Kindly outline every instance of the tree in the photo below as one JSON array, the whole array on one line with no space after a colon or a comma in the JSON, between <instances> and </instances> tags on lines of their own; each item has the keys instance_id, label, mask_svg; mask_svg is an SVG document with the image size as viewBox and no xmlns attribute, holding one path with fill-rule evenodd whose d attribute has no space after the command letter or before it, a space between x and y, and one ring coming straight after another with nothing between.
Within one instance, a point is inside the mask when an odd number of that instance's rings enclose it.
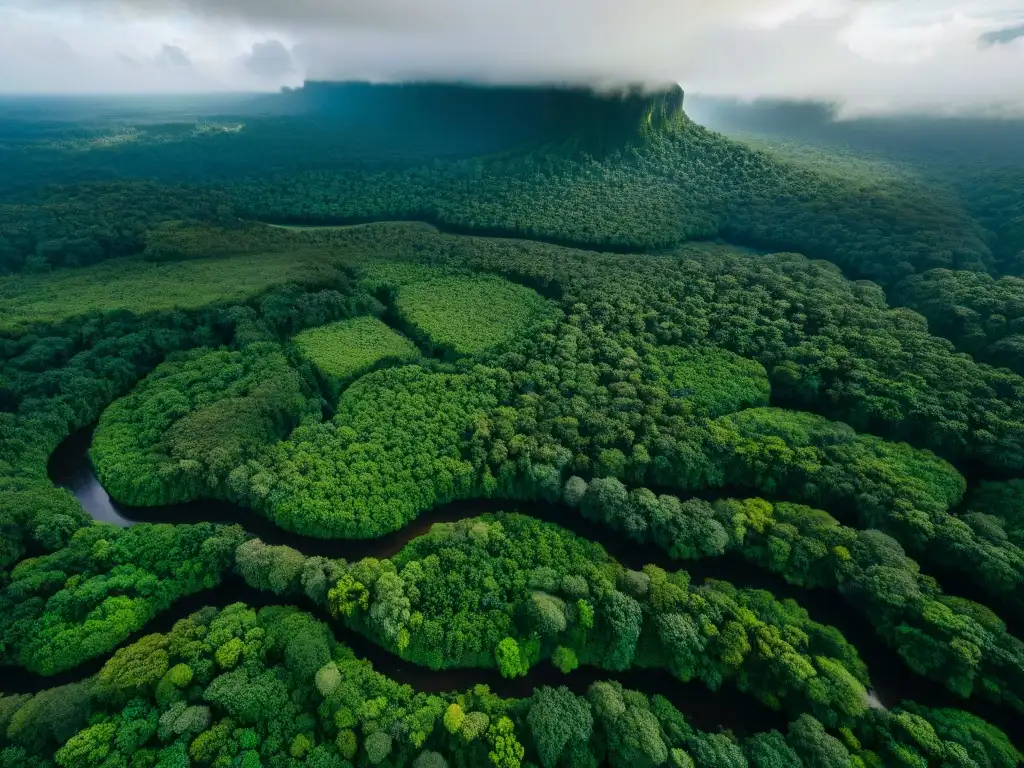
<instances>
[{"instance_id":1,"label":"tree","mask_svg":"<svg viewBox=\"0 0 1024 768\"><path fill-rule=\"evenodd\" d=\"M527 719L541 763L546 768L553 768L570 742L585 744L589 740L593 727L593 720L587 700L577 697L564 687L556 688L542 687L535 691Z\"/></svg>"},{"instance_id":2,"label":"tree","mask_svg":"<svg viewBox=\"0 0 1024 768\"><path fill-rule=\"evenodd\" d=\"M156 684L168 672L169 663L166 638L160 635L150 635L125 648L118 650L104 666L98 676L99 685L113 696L129 697L135 695Z\"/></svg>"},{"instance_id":3,"label":"tree","mask_svg":"<svg viewBox=\"0 0 1024 768\"><path fill-rule=\"evenodd\" d=\"M61 768L90 768L103 762L111 752L112 742L117 729L116 723L110 722L104 722L90 727L76 734L60 749L55 753L55 760Z\"/></svg>"},{"instance_id":4,"label":"tree","mask_svg":"<svg viewBox=\"0 0 1024 768\"><path fill-rule=\"evenodd\" d=\"M606 723L605 728L609 751L609 763L617 768L651 768L662 765L667 761L669 754L668 748L662 739L660 726L654 715L646 708L628 703L624 712L610 723Z\"/></svg>"},{"instance_id":5,"label":"tree","mask_svg":"<svg viewBox=\"0 0 1024 768\"><path fill-rule=\"evenodd\" d=\"M632 663L641 631L643 614L640 604L632 598L613 590L608 593L601 602L598 615L603 624L602 633L607 642L606 663L610 669L628 669Z\"/></svg>"},{"instance_id":6,"label":"tree","mask_svg":"<svg viewBox=\"0 0 1024 768\"><path fill-rule=\"evenodd\" d=\"M335 741L339 754L345 759L350 761L353 760L358 750L358 744L356 735L353 730L347 728L339 731Z\"/></svg>"},{"instance_id":7,"label":"tree","mask_svg":"<svg viewBox=\"0 0 1024 768\"><path fill-rule=\"evenodd\" d=\"M463 738L467 743L484 736L490 723L490 718L486 713L479 711L474 711L466 714L462 727L461 732Z\"/></svg>"},{"instance_id":8,"label":"tree","mask_svg":"<svg viewBox=\"0 0 1024 768\"><path fill-rule=\"evenodd\" d=\"M384 761L392 751L392 737L383 731L377 731L368 735L365 740L364 745L369 761L375 765Z\"/></svg>"},{"instance_id":9,"label":"tree","mask_svg":"<svg viewBox=\"0 0 1024 768\"><path fill-rule=\"evenodd\" d=\"M325 665L318 670L315 677L315 684L320 695L326 698L336 691L343 681L337 665L332 662Z\"/></svg>"},{"instance_id":10,"label":"tree","mask_svg":"<svg viewBox=\"0 0 1024 768\"><path fill-rule=\"evenodd\" d=\"M510 678L524 676L528 673L529 665L528 660L524 658L518 643L513 638L507 637L500 641L495 651L495 656L499 670L503 677Z\"/></svg>"},{"instance_id":11,"label":"tree","mask_svg":"<svg viewBox=\"0 0 1024 768\"><path fill-rule=\"evenodd\" d=\"M570 648L563 646L557 646L553 652L551 658L552 664L564 674L568 674L579 666L579 663L576 652Z\"/></svg>"},{"instance_id":12,"label":"tree","mask_svg":"<svg viewBox=\"0 0 1024 768\"><path fill-rule=\"evenodd\" d=\"M463 725L465 718L465 714L461 706L457 703L453 703L448 706L445 712L443 719L444 726L450 733L455 734L459 732Z\"/></svg>"},{"instance_id":13,"label":"tree","mask_svg":"<svg viewBox=\"0 0 1024 768\"><path fill-rule=\"evenodd\" d=\"M848 750L840 741L827 733L819 721L808 715L803 714L790 724L787 741L798 754L808 768L844 768L849 765L850 757Z\"/></svg>"},{"instance_id":14,"label":"tree","mask_svg":"<svg viewBox=\"0 0 1024 768\"><path fill-rule=\"evenodd\" d=\"M447 768L448 764L442 755L437 752L426 750L419 754L413 762L413 768Z\"/></svg>"},{"instance_id":15,"label":"tree","mask_svg":"<svg viewBox=\"0 0 1024 768\"><path fill-rule=\"evenodd\" d=\"M545 592L535 591L532 595L532 600L530 605L532 618L540 634L547 637L552 637L566 630L567 625L565 604L561 599Z\"/></svg>"},{"instance_id":16,"label":"tree","mask_svg":"<svg viewBox=\"0 0 1024 768\"><path fill-rule=\"evenodd\" d=\"M751 764L755 768L801 768L803 764L796 752L786 742L781 734L774 730L766 733L760 733L751 737L744 742L744 747Z\"/></svg>"},{"instance_id":17,"label":"tree","mask_svg":"<svg viewBox=\"0 0 1024 768\"><path fill-rule=\"evenodd\" d=\"M510 718L502 716L488 729L488 740L491 746L488 756L495 768L519 768L525 750L515 737L514 725Z\"/></svg>"}]
</instances>

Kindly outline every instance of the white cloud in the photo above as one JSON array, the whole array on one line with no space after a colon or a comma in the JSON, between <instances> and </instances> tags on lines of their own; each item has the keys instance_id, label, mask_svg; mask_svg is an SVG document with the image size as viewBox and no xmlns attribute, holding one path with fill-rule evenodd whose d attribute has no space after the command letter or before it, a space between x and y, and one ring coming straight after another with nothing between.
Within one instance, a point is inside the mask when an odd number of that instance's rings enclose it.
<instances>
[{"instance_id":1,"label":"white cloud","mask_svg":"<svg viewBox=\"0 0 1024 768\"><path fill-rule=\"evenodd\" d=\"M1003 40L998 33L1024 24L1024 0L557 0L137 0L0 0L0 91L212 90L264 88L299 82L304 77L328 79L402 79L459 78L503 82L679 82L690 91L740 97L814 98L840 103L848 113L908 110L951 111L961 110L1024 111L1024 38ZM178 50L192 65L166 66L169 49Z\"/></svg>"}]
</instances>

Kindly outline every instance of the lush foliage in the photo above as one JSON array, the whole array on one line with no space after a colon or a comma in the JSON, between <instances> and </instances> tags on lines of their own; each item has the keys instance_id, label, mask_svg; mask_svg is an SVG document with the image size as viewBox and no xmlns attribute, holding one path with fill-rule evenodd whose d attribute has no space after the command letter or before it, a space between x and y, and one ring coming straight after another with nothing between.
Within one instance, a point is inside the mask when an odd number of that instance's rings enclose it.
<instances>
[{"instance_id":1,"label":"lush foliage","mask_svg":"<svg viewBox=\"0 0 1024 768\"><path fill-rule=\"evenodd\" d=\"M59 271L51 275L26 275L0 279L0 330L20 330L39 324L55 324L87 314L126 311L138 314L177 309L200 309L216 302L237 302L258 296L276 286L291 282L326 285L337 282L337 272L319 259L296 253L290 259L272 252L190 262L152 263L136 258L115 260L84 269Z\"/></svg>"},{"instance_id":2,"label":"lush foliage","mask_svg":"<svg viewBox=\"0 0 1024 768\"><path fill-rule=\"evenodd\" d=\"M400 317L421 335L430 347L455 355L471 355L483 353L493 347L528 336L539 321L552 314L552 307L532 290L497 278L456 278L452 277L402 285L397 292L395 307Z\"/></svg>"},{"instance_id":3,"label":"lush foliage","mask_svg":"<svg viewBox=\"0 0 1024 768\"><path fill-rule=\"evenodd\" d=\"M67 545L54 553L22 561L11 571L10 581L0 594L0 660L7 664L15 663L46 676L71 669L87 659L106 654L180 597L216 586L233 561L234 550L244 537L242 530L204 524L195 526L138 526L125 530L99 524L77 530Z\"/></svg>"},{"instance_id":4,"label":"lush foliage","mask_svg":"<svg viewBox=\"0 0 1024 768\"><path fill-rule=\"evenodd\" d=\"M285 116L111 127L0 121L0 273L0 311L0 657L18 686L110 654L189 596L198 601L232 569L264 600L302 601L394 667L396 677L440 691L451 677L538 690L516 702L482 689L432 696L374 675L317 622L293 609L211 609L116 651L97 676L35 695L0 697L0 766L147 768L154 766L544 766L1011 766L1020 760L1005 736L973 715L906 703L887 711L870 706L868 670L840 632L813 621L797 602L648 565L647 546L680 560L722 557L709 568L761 570L833 596L903 658L892 673L938 681L1000 724L1024 710L1024 646L1007 629L1021 626L1024 548L1019 482L1024 473L1024 380L1016 353L1019 273L1020 199L1016 171L954 180L959 198L917 175L819 153L788 154L731 142L682 116L679 93L611 98L541 89L315 87L266 99L287 106ZM142 505L208 498L245 505L291 531L321 537L381 537L445 502L483 497L549 502L581 531L606 530L609 546L629 539L633 571L563 528L504 513L436 527L398 553L389 542L358 562L311 556L214 524L116 528L92 523L70 494L52 486L46 460L64 438L102 416L90 455L113 496ZM784 733L700 733L667 703L594 678L619 674L689 682L793 718ZM701 241L719 237L753 248L789 248L825 262ZM422 357L378 317L432 353ZM398 218L428 222L327 226ZM331 106L339 92L359 108Z\"/></svg>"},{"instance_id":5,"label":"lush foliage","mask_svg":"<svg viewBox=\"0 0 1024 768\"><path fill-rule=\"evenodd\" d=\"M993 260L980 229L948 195L920 183L843 173L817 164L795 163L732 141L681 118L625 146L598 156L568 153L557 147L442 164L418 165L369 171L356 167L280 173L227 187L237 209L247 217L297 223L336 223L354 220L419 217L475 233L512 235L618 249L653 250L695 238L721 236L762 247L798 251L833 260L854 276L893 282L910 273L937 267L982 269Z\"/></svg>"},{"instance_id":6,"label":"lush foliage","mask_svg":"<svg viewBox=\"0 0 1024 768\"><path fill-rule=\"evenodd\" d=\"M477 487L475 468L461 456L463 437L470 429L478 413L495 406L507 386L488 369L475 368L459 373L430 371L422 367L408 366L378 371L360 379L342 393L334 417L328 422L303 424L261 458L252 458L235 468L227 479L230 494L265 512L282 527L324 538L339 537L369 538L401 528L420 513L447 501L470 496Z\"/></svg>"},{"instance_id":7,"label":"lush foliage","mask_svg":"<svg viewBox=\"0 0 1024 768\"><path fill-rule=\"evenodd\" d=\"M310 362L337 388L379 365L415 359L419 354L417 347L391 329L381 321L371 317L359 317L337 323L307 330L294 337L293 341L299 350L302 357Z\"/></svg>"},{"instance_id":8,"label":"lush foliage","mask_svg":"<svg viewBox=\"0 0 1024 768\"><path fill-rule=\"evenodd\" d=\"M1024 278L1008 276L996 279L987 274L960 270L937 269L909 277L897 285L894 294L898 301L925 316L932 332L950 339L958 348L979 360L1007 367L1019 373L1024 372Z\"/></svg>"},{"instance_id":9,"label":"lush foliage","mask_svg":"<svg viewBox=\"0 0 1024 768\"><path fill-rule=\"evenodd\" d=\"M228 474L260 449L284 437L295 425L304 406L299 377L276 345L256 342L237 352L197 349L160 365L126 397L117 401L103 413L89 454L102 482L115 499L137 506L168 504L223 493L223 483Z\"/></svg>"},{"instance_id":10,"label":"lush foliage","mask_svg":"<svg viewBox=\"0 0 1024 768\"><path fill-rule=\"evenodd\" d=\"M1010 593L1021 580L1021 554L1015 542L995 539L948 513L963 493L963 480L951 466L925 452L865 435L817 416L761 407L728 416L734 408L762 404L767 390L758 365L706 346L709 341L761 357L786 355L786 345L768 344L763 354L749 344L755 337L727 329L741 307L722 298L732 282L722 279L718 308L691 301L676 309L661 295L649 299L664 318L654 323L652 337L628 329L650 327L631 317L651 284L672 279L653 256L629 264L643 279L638 285L616 265L627 260L589 255L585 266L565 250L546 262L535 246L479 243L468 253L458 249L459 240L414 229L381 227L379 232L414 238L423 253L425 236L453 265L459 257L510 271L581 267L564 278L574 301L602 288L604 298L621 295L620 305L575 301L571 315L501 358L503 368L475 368L457 392L471 405L465 410L439 386L448 375L417 367L371 375L346 392L331 423L306 425L264 457L234 471L229 492L297 531L366 536L392 530L436 503L476 493L557 498L569 474L616 476L633 483L673 485L687 490L733 484L831 509L849 524L886 529L913 555L964 572L994 592ZM346 452L398 448L393 431L406 446L401 460L375 459L372 471L340 482L337 445ZM738 270L755 259L711 251L680 254L688 270ZM856 328L869 336L887 316L874 310L876 296L849 292L845 309L864 313ZM891 349L897 331L918 327L894 325L870 347L863 347L862 370L891 371L890 362L877 359L879 349ZM799 365L776 362L768 372L776 391L797 393ZM434 392L436 406L421 407L422 400L396 397L402 387ZM336 234L331 237L373 245L373 227ZM905 354L918 354L930 337L913 336ZM704 342L697 348L680 343L700 334L704 322ZM808 340L794 348L795 360L808 358ZM742 297L744 312L756 304L756 290ZM768 257L759 257L762 289ZM374 508L373 522L358 510ZM879 395L862 395L877 407ZM840 415L858 416L860 405ZM789 292L803 283L786 280ZM934 421L925 439L935 440ZM827 342L819 320L820 343ZM844 399L856 393L844 386ZM847 352L842 370L852 365ZM342 457L340 466L357 466ZM951 365L963 359L946 356Z\"/></svg>"},{"instance_id":11,"label":"lush foliage","mask_svg":"<svg viewBox=\"0 0 1024 768\"><path fill-rule=\"evenodd\" d=\"M963 517L968 523L986 529L989 537L995 540L1009 539L1018 546L1024 546L1024 481L1014 480L1006 482L983 483L971 492L964 505L974 514L968 514Z\"/></svg>"},{"instance_id":12,"label":"lush foliage","mask_svg":"<svg viewBox=\"0 0 1024 768\"><path fill-rule=\"evenodd\" d=\"M349 565L297 558L286 548L268 548L254 540L239 549L238 568L249 583L283 594L302 591L336 615L404 656L435 668L454 666L497 666L506 677L520 676L558 647L570 648L580 661L613 670L642 666L664 667L681 680L701 679L715 690L728 679L775 707L785 705L837 724L858 718L866 710L866 672L854 649L833 629L816 624L794 603L778 603L766 592L737 590L725 582L692 587L685 572L670 574L651 566L642 572L624 570L598 546L579 539L558 527L513 514L435 526L428 535L418 538L390 562L367 559Z\"/></svg>"},{"instance_id":13,"label":"lush foliage","mask_svg":"<svg viewBox=\"0 0 1024 768\"><path fill-rule=\"evenodd\" d=\"M1024 646L987 607L943 593L936 581L921 573L918 564L909 558L896 540L877 530L858 530L842 525L826 512L788 503L771 504L761 499L709 502L699 499L682 500L641 488L630 491L614 478L592 480L589 484L576 476L566 483L564 498L588 518L596 520L640 543L652 542L682 561L717 556L732 551L802 587L836 589L902 657L914 671L941 681L949 688L967 697L975 690L1024 711Z\"/></svg>"},{"instance_id":14,"label":"lush foliage","mask_svg":"<svg viewBox=\"0 0 1024 768\"><path fill-rule=\"evenodd\" d=\"M490 693L486 686L439 695L421 693L383 677L336 640L324 625L292 608L266 608L258 612L238 603L220 611L209 609L178 622L169 633L151 635L118 652L93 679L31 696L0 696L0 758L4 765L69 768L200 765L340 768L349 764L429 767L490 765L512 768L527 764L544 766L609 764L615 768L664 765L721 768L753 766L887 765L918 766L927 762L1011 768L1019 756L1003 734L964 712L910 707L871 714L855 731L843 729L841 741L808 714L792 721L785 735L773 730L741 739L729 732L711 734L697 729L663 697L650 697L612 682L597 682L582 697L565 688L539 687L528 699L507 700Z\"/></svg>"},{"instance_id":15,"label":"lush foliage","mask_svg":"<svg viewBox=\"0 0 1024 768\"><path fill-rule=\"evenodd\" d=\"M240 547L236 566L250 585L282 595L302 594L398 653L437 670L449 667L497 667L505 677L519 677L558 648L571 650L579 662L617 671L635 667L664 667L681 680L699 679L716 689L727 679L760 697L771 707L800 705L833 724L853 721L864 713L866 674L856 652L835 630L816 625L797 604L775 602L767 592L736 590L724 582L691 588L686 572L671 573L652 567L633 572L612 561L599 546L579 540L561 528L514 514L437 525L391 560L366 559L353 563L304 557L287 547L267 547L256 539Z\"/></svg>"},{"instance_id":16,"label":"lush foliage","mask_svg":"<svg viewBox=\"0 0 1024 768\"><path fill-rule=\"evenodd\" d=\"M103 260L136 254L144 249L148 231L160 223L178 220L200 220L230 224L234 219L229 199L222 193L212 190L201 191L177 187L165 187L154 183L121 181L52 188L32 199L17 203L0 204L0 272L44 272L56 267L83 267Z\"/></svg>"},{"instance_id":17,"label":"lush foliage","mask_svg":"<svg viewBox=\"0 0 1024 768\"><path fill-rule=\"evenodd\" d=\"M712 347L659 346L652 351L648 360L650 375L657 387L667 390L669 397L684 402L687 415L719 416L756 406L767 406L770 395L770 383L762 365L723 349Z\"/></svg>"}]
</instances>

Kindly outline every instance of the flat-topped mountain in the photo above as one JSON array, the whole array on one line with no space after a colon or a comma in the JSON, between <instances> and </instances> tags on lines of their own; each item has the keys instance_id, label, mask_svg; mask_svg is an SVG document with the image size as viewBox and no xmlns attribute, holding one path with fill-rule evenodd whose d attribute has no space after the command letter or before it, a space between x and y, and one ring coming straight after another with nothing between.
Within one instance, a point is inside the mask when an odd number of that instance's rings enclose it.
<instances>
[{"instance_id":1,"label":"flat-topped mountain","mask_svg":"<svg viewBox=\"0 0 1024 768\"><path fill-rule=\"evenodd\" d=\"M420 136L439 133L488 136L494 141L562 144L566 142L605 151L637 137L640 133L673 125L683 118L684 93L677 84L654 90L638 87L604 91L572 86L488 86L464 83L408 83L386 84L310 81L300 88L285 91L273 101L285 109L333 117L343 126L354 123L371 125L385 132L415 131Z\"/></svg>"}]
</instances>

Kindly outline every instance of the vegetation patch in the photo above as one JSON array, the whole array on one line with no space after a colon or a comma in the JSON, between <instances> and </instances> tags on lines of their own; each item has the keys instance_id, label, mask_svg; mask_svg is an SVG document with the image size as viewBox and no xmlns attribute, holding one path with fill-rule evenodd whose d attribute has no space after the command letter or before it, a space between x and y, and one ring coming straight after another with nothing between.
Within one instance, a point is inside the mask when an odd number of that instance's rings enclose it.
<instances>
[{"instance_id":1,"label":"vegetation patch","mask_svg":"<svg viewBox=\"0 0 1024 768\"><path fill-rule=\"evenodd\" d=\"M235 562L250 585L282 592L299 591L303 580L320 585L329 572L336 581L331 588L313 593L339 618L398 654L433 667L496 667L505 678L523 677L539 660L553 657L557 648L570 649L579 661L610 670L658 667L686 682L697 677L714 688L727 679L771 705L792 705L838 724L866 713L867 672L855 649L832 630L812 621L795 603L781 603L758 590L740 590L723 581L694 586L685 572L669 573L649 565L643 572L627 570L596 544L584 540L558 526L521 515L496 514L434 527L390 560L365 559L357 563L305 559L295 551L251 541L240 547ZM747 637L762 638L762 647L753 648Z\"/></svg>"},{"instance_id":2,"label":"vegetation patch","mask_svg":"<svg viewBox=\"0 0 1024 768\"><path fill-rule=\"evenodd\" d=\"M707 501L695 498L686 500L640 488L630 490L614 478L595 478L588 483L576 476L565 483L564 499L579 508L584 517L598 522L641 544L654 543L679 560L695 560L733 552L803 588L823 587L836 590L915 671L941 682L964 697L983 690L1022 709L1010 670L1024 663L1024 646L987 607L943 592L934 580L924 575L895 539L875 529L861 530L843 525L824 511L789 503L772 504L761 499ZM996 572L1006 555L993 546L986 552ZM966 657L956 649L971 646L977 653ZM937 626L932 616L947 615L951 620Z\"/></svg>"},{"instance_id":3,"label":"vegetation patch","mask_svg":"<svg viewBox=\"0 0 1024 768\"><path fill-rule=\"evenodd\" d=\"M855 513L863 527L890 531L912 549L936 537L936 527L949 522L948 511L961 500L967 484L954 467L930 452L856 433L851 427L811 414L774 408L751 409L717 419L712 426L712 449L724 472L723 483L750 484L767 493L776 493L784 477L787 490L796 500Z\"/></svg>"},{"instance_id":4,"label":"vegetation patch","mask_svg":"<svg viewBox=\"0 0 1024 768\"><path fill-rule=\"evenodd\" d=\"M189 501L205 495L219 495L229 472L286 434L295 425L305 402L298 377L277 345L262 343L248 346L241 352L197 350L159 366L128 395L112 404L103 414L89 454L99 477L113 498L133 506L149 506Z\"/></svg>"},{"instance_id":5,"label":"vegetation patch","mask_svg":"<svg viewBox=\"0 0 1024 768\"><path fill-rule=\"evenodd\" d=\"M984 533L986 539L996 542L1009 540L1019 547L1024 547L1024 480L1017 479L1004 482L983 482L968 495L964 506L970 511L963 517L973 528Z\"/></svg>"},{"instance_id":6,"label":"vegetation patch","mask_svg":"<svg viewBox=\"0 0 1024 768\"><path fill-rule=\"evenodd\" d=\"M184 262L150 263L137 258L112 260L87 268L57 271L52 274L31 274L0 278L0 331L17 331L36 324L56 324L81 315L122 311L140 314L176 309L198 309L212 304L250 299L284 283L331 284L338 282L338 273L320 253L298 252L293 254L268 253Z\"/></svg>"},{"instance_id":7,"label":"vegetation patch","mask_svg":"<svg viewBox=\"0 0 1024 768\"><path fill-rule=\"evenodd\" d=\"M435 265L420 264L414 261L382 260L375 259L360 265L360 274L368 290L376 294L384 292L395 292L399 287L437 279L448 276L446 268ZM406 232L411 234L417 231L410 225L387 224L384 230L381 225L371 225L379 232L387 231L395 233ZM438 242L445 237L433 229L421 228L417 232L420 236L427 235Z\"/></svg>"},{"instance_id":8,"label":"vegetation patch","mask_svg":"<svg viewBox=\"0 0 1024 768\"><path fill-rule=\"evenodd\" d=\"M419 351L414 344L374 317L358 317L302 332L292 339L303 358L309 361L336 386L346 382L382 363L389 361L397 362L413 360L419 356Z\"/></svg>"},{"instance_id":9,"label":"vegetation patch","mask_svg":"<svg viewBox=\"0 0 1024 768\"><path fill-rule=\"evenodd\" d=\"M651 696L605 680L576 695L566 687L540 686L524 699L501 698L484 686L432 695L379 674L334 637L330 626L292 607L251 608L239 602L221 609L211 608L182 619L168 633L152 634L118 651L93 680L27 696L0 698L4 727L4 758L10 765L53 766L36 755L53 755L59 768L130 764L275 766L308 765L323 768L357 764L436 768L495 764L508 768L523 765L606 764L614 768L661 765L714 767L957 764L1013 768L1020 757L1004 733L959 710L937 710L909 703L875 715L855 729L843 728L838 739L816 718L803 714L782 731L760 731L743 739L731 732L703 732L662 696Z\"/></svg>"},{"instance_id":10,"label":"vegetation patch","mask_svg":"<svg viewBox=\"0 0 1024 768\"><path fill-rule=\"evenodd\" d=\"M761 363L743 358L727 350L710 347L691 348L677 347L657 347L650 357L651 372L661 386L666 388L670 397L685 403L684 410L691 415L701 414L709 416L725 415L745 408L768 405L770 395L770 385L767 373Z\"/></svg>"},{"instance_id":11,"label":"vegetation patch","mask_svg":"<svg viewBox=\"0 0 1024 768\"><path fill-rule=\"evenodd\" d=\"M502 279L481 276L471 278L449 277L404 285L399 288L396 300L396 308L403 319L420 332L437 348L459 355L476 355L524 336L530 328L554 313L554 306L534 291Z\"/></svg>"},{"instance_id":12,"label":"vegetation patch","mask_svg":"<svg viewBox=\"0 0 1024 768\"><path fill-rule=\"evenodd\" d=\"M496 406L502 393L500 379L483 370L459 374L430 372L414 365L374 372L359 379L341 394L335 417L330 422L302 424L264 459L247 462L231 474L231 492L263 511L284 528L317 537L370 538L397 530L421 513L441 503L479 493L480 476L473 463L464 457L465 439L478 415Z\"/></svg>"},{"instance_id":13,"label":"vegetation patch","mask_svg":"<svg viewBox=\"0 0 1024 768\"><path fill-rule=\"evenodd\" d=\"M10 582L0 594L0 662L6 665L16 663L39 674L52 675L74 668L86 660L106 654L179 598L217 586L231 567L235 548L246 538L241 529L204 523L196 525L141 525L122 530L111 526L92 526L79 529L64 549L22 562L10 572ZM58 577L74 564L75 575L67 580Z\"/></svg>"}]
</instances>

